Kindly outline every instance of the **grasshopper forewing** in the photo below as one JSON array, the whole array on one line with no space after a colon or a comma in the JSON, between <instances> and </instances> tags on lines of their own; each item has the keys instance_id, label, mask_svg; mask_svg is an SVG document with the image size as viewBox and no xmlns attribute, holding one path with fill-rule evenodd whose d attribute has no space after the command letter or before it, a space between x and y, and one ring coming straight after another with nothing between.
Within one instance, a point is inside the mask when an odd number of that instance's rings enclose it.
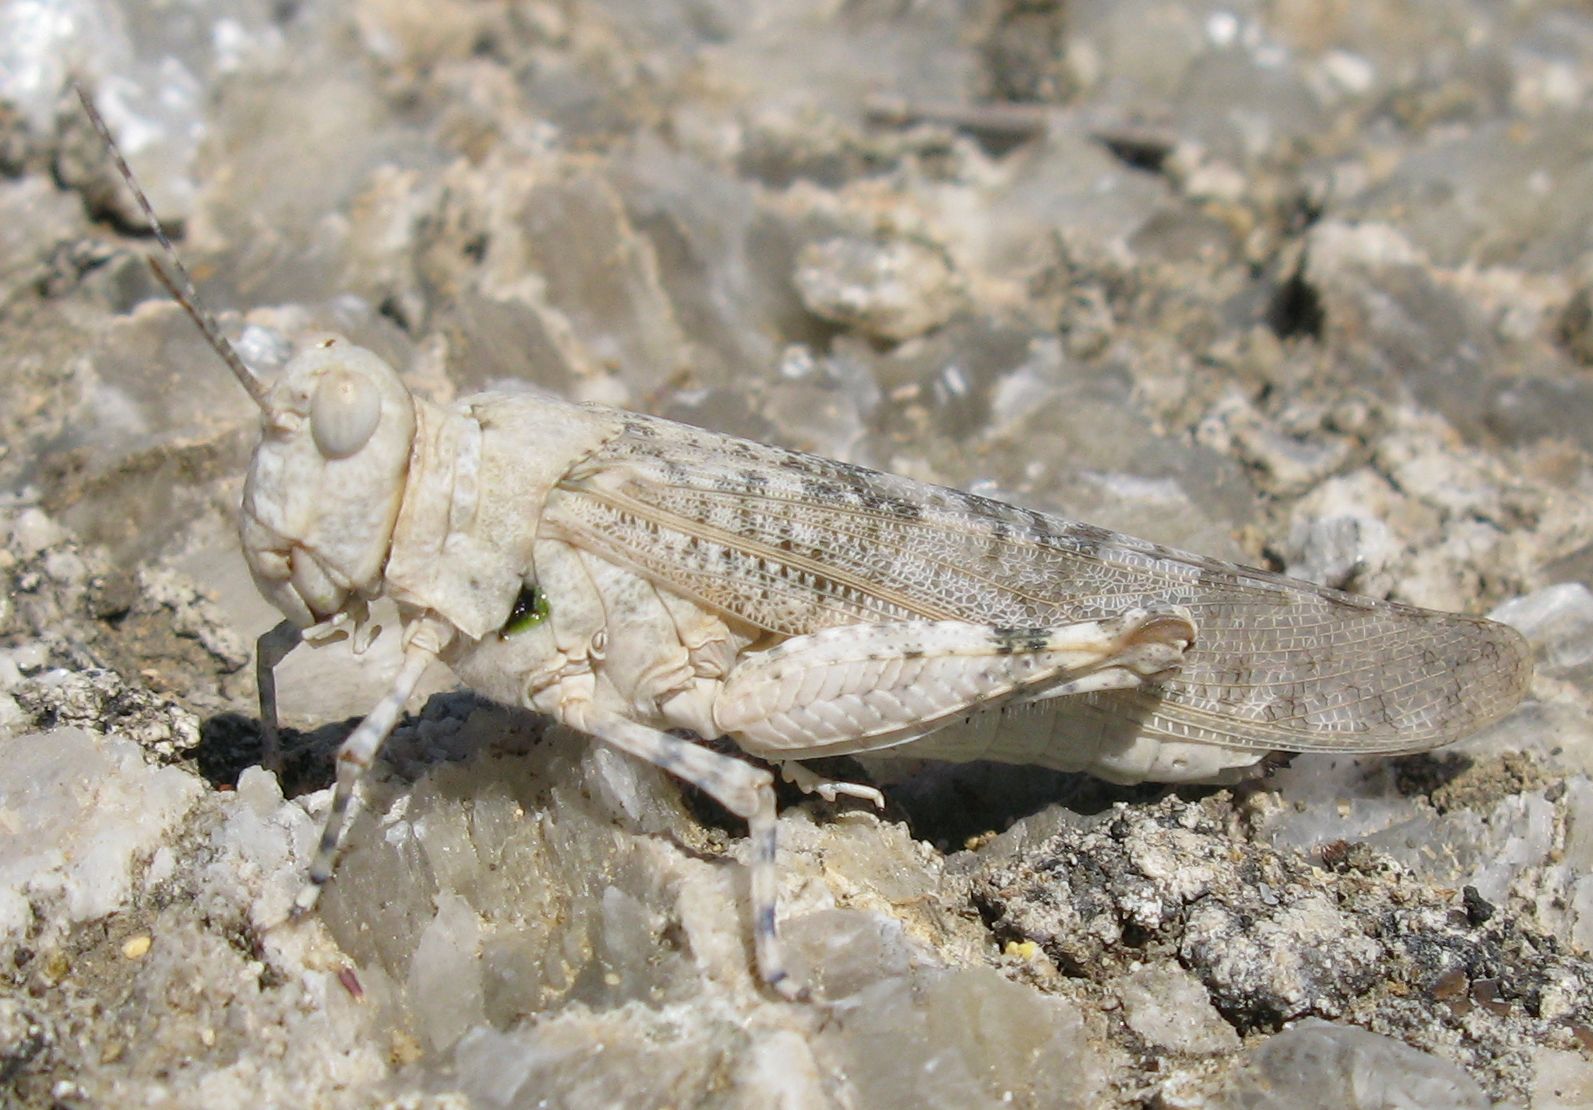
<instances>
[{"instance_id":1,"label":"grasshopper forewing","mask_svg":"<svg viewBox=\"0 0 1593 1110\"><path fill-rule=\"evenodd\" d=\"M220 334L86 95L83 100L178 276L167 284L262 410L261 439L252 456L239 525L253 579L287 619L260 640L262 728L275 739L274 665L300 641L364 628L369 601L390 597L402 615L404 662L392 687L342 745L331 811L299 912L309 910L331 871L352 794L430 661L440 659L483 695L543 712L693 782L748 822L754 846L751 891L756 961L764 983L787 998L803 994L783 965L776 932L775 814L771 772L681 739L668 729L730 739L810 791L881 799L871 786L824 781L796 761L843 753L893 753L950 760L986 759L1089 772L1120 781L1199 781L1244 775L1272 751L1414 752L1456 740L1503 716L1524 696L1532 670L1523 638L1499 623L1361 598L964 493L615 409L517 393L473 395L445 408L415 397L377 355L332 339L313 344L268 384L247 368Z\"/></svg>"}]
</instances>

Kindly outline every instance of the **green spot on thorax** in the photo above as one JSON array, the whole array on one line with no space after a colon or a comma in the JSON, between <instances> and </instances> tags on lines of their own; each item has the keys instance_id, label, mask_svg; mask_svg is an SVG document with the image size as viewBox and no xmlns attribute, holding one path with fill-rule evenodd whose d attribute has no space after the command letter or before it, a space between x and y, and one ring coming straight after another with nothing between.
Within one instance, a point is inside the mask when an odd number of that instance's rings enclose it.
<instances>
[{"instance_id":1,"label":"green spot on thorax","mask_svg":"<svg viewBox=\"0 0 1593 1110\"><path fill-rule=\"evenodd\" d=\"M546 597L535 585L527 583L523 585L514 603L509 616L500 632L500 636L507 637L528 631L544 621L549 616L550 610Z\"/></svg>"}]
</instances>

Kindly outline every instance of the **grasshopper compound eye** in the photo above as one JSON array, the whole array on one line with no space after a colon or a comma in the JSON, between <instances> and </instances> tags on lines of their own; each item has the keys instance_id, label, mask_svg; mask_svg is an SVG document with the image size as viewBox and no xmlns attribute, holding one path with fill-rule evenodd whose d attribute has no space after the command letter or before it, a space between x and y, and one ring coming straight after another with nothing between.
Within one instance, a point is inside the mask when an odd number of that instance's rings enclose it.
<instances>
[{"instance_id":1,"label":"grasshopper compound eye","mask_svg":"<svg viewBox=\"0 0 1593 1110\"><path fill-rule=\"evenodd\" d=\"M382 400L379 390L366 378L344 367L333 367L324 372L314 390L310 411L311 432L316 446L324 457L331 459L345 458L359 451L372 437L381 418Z\"/></svg>"}]
</instances>

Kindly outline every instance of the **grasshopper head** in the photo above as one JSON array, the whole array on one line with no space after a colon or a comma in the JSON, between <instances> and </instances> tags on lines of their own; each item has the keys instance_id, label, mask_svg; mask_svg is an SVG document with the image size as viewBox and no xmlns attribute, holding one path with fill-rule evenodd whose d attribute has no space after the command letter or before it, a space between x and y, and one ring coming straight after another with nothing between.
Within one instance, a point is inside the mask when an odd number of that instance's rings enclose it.
<instances>
[{"instance_id":1,"label":"grasshopper head","mask_svg":"<svg viewBox=\"0 0 1593 1110\"><path fill-rule=\"evenodd\" d=\"M251 461L240 517L240 533L246 557L258 589L292 622L306 628L379 593L395 521L402 500L416 425L414 401L394 370L372 352L329 338L292 359L262 398L262 434Z\"/></svg>"},{"instance_id":2,"label":"grasshopper head","mask_svg":"<svg viewBox=\"0 0 1593 1110\"><path fill-rule=\"evenodd\" d=\"M88 94L77 86L78 97L169 262L171 274L151 257L150 267L262 411L262 435L251 462L240 519L240 536L253 577L262 594L300 628L319 623L379 593L394 527L402 499L416 427L415 402L394 371L371 352L329 338L291 360L276 381L268 384L243 362L201 300L189 274Z\"/></svg>"}]
</instances>

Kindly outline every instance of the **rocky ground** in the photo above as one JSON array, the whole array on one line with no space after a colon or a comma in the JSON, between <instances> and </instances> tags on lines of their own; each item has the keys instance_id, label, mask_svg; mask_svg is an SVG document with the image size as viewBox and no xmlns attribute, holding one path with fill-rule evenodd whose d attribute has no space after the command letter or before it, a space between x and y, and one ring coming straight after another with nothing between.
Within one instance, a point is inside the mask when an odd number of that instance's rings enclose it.
<instances>
[{"instance_id":1,"label":"rocky ground","mask_svg":"<svg viewBox=\"0 0 1593 1110\"><path fill-rule=\"evenodd\" d=\"M1593 592L1593 15L1580 3L800 2L133 4L5 1L0 8L0 1089L16 1105L574 1106L1579 1106L1593 1101ZM268 374L308 337L332 329L390 359L417 393L439 401L514 380L975 490L1172 544L1422 606L1496 614L1529 635L1539 662L1531 699L1511 718L1449 750L1397 760L1302 757L1243 787L1163 790L995 767L925 768L888 785L886 812L783 795L781 886L789 945L822 1002L772 1001L750 978L742 825L648 767L432 678L382 758L318 916L283 926L328 802L332 749L392 674L393 646L296 652L281 669L288 758L282 782L260 770L251 641L277 619L253 590L231 529L256 411L144 267L149 241L65 81L89 86L230 336Z\"/></svg>"}]
</instances>

